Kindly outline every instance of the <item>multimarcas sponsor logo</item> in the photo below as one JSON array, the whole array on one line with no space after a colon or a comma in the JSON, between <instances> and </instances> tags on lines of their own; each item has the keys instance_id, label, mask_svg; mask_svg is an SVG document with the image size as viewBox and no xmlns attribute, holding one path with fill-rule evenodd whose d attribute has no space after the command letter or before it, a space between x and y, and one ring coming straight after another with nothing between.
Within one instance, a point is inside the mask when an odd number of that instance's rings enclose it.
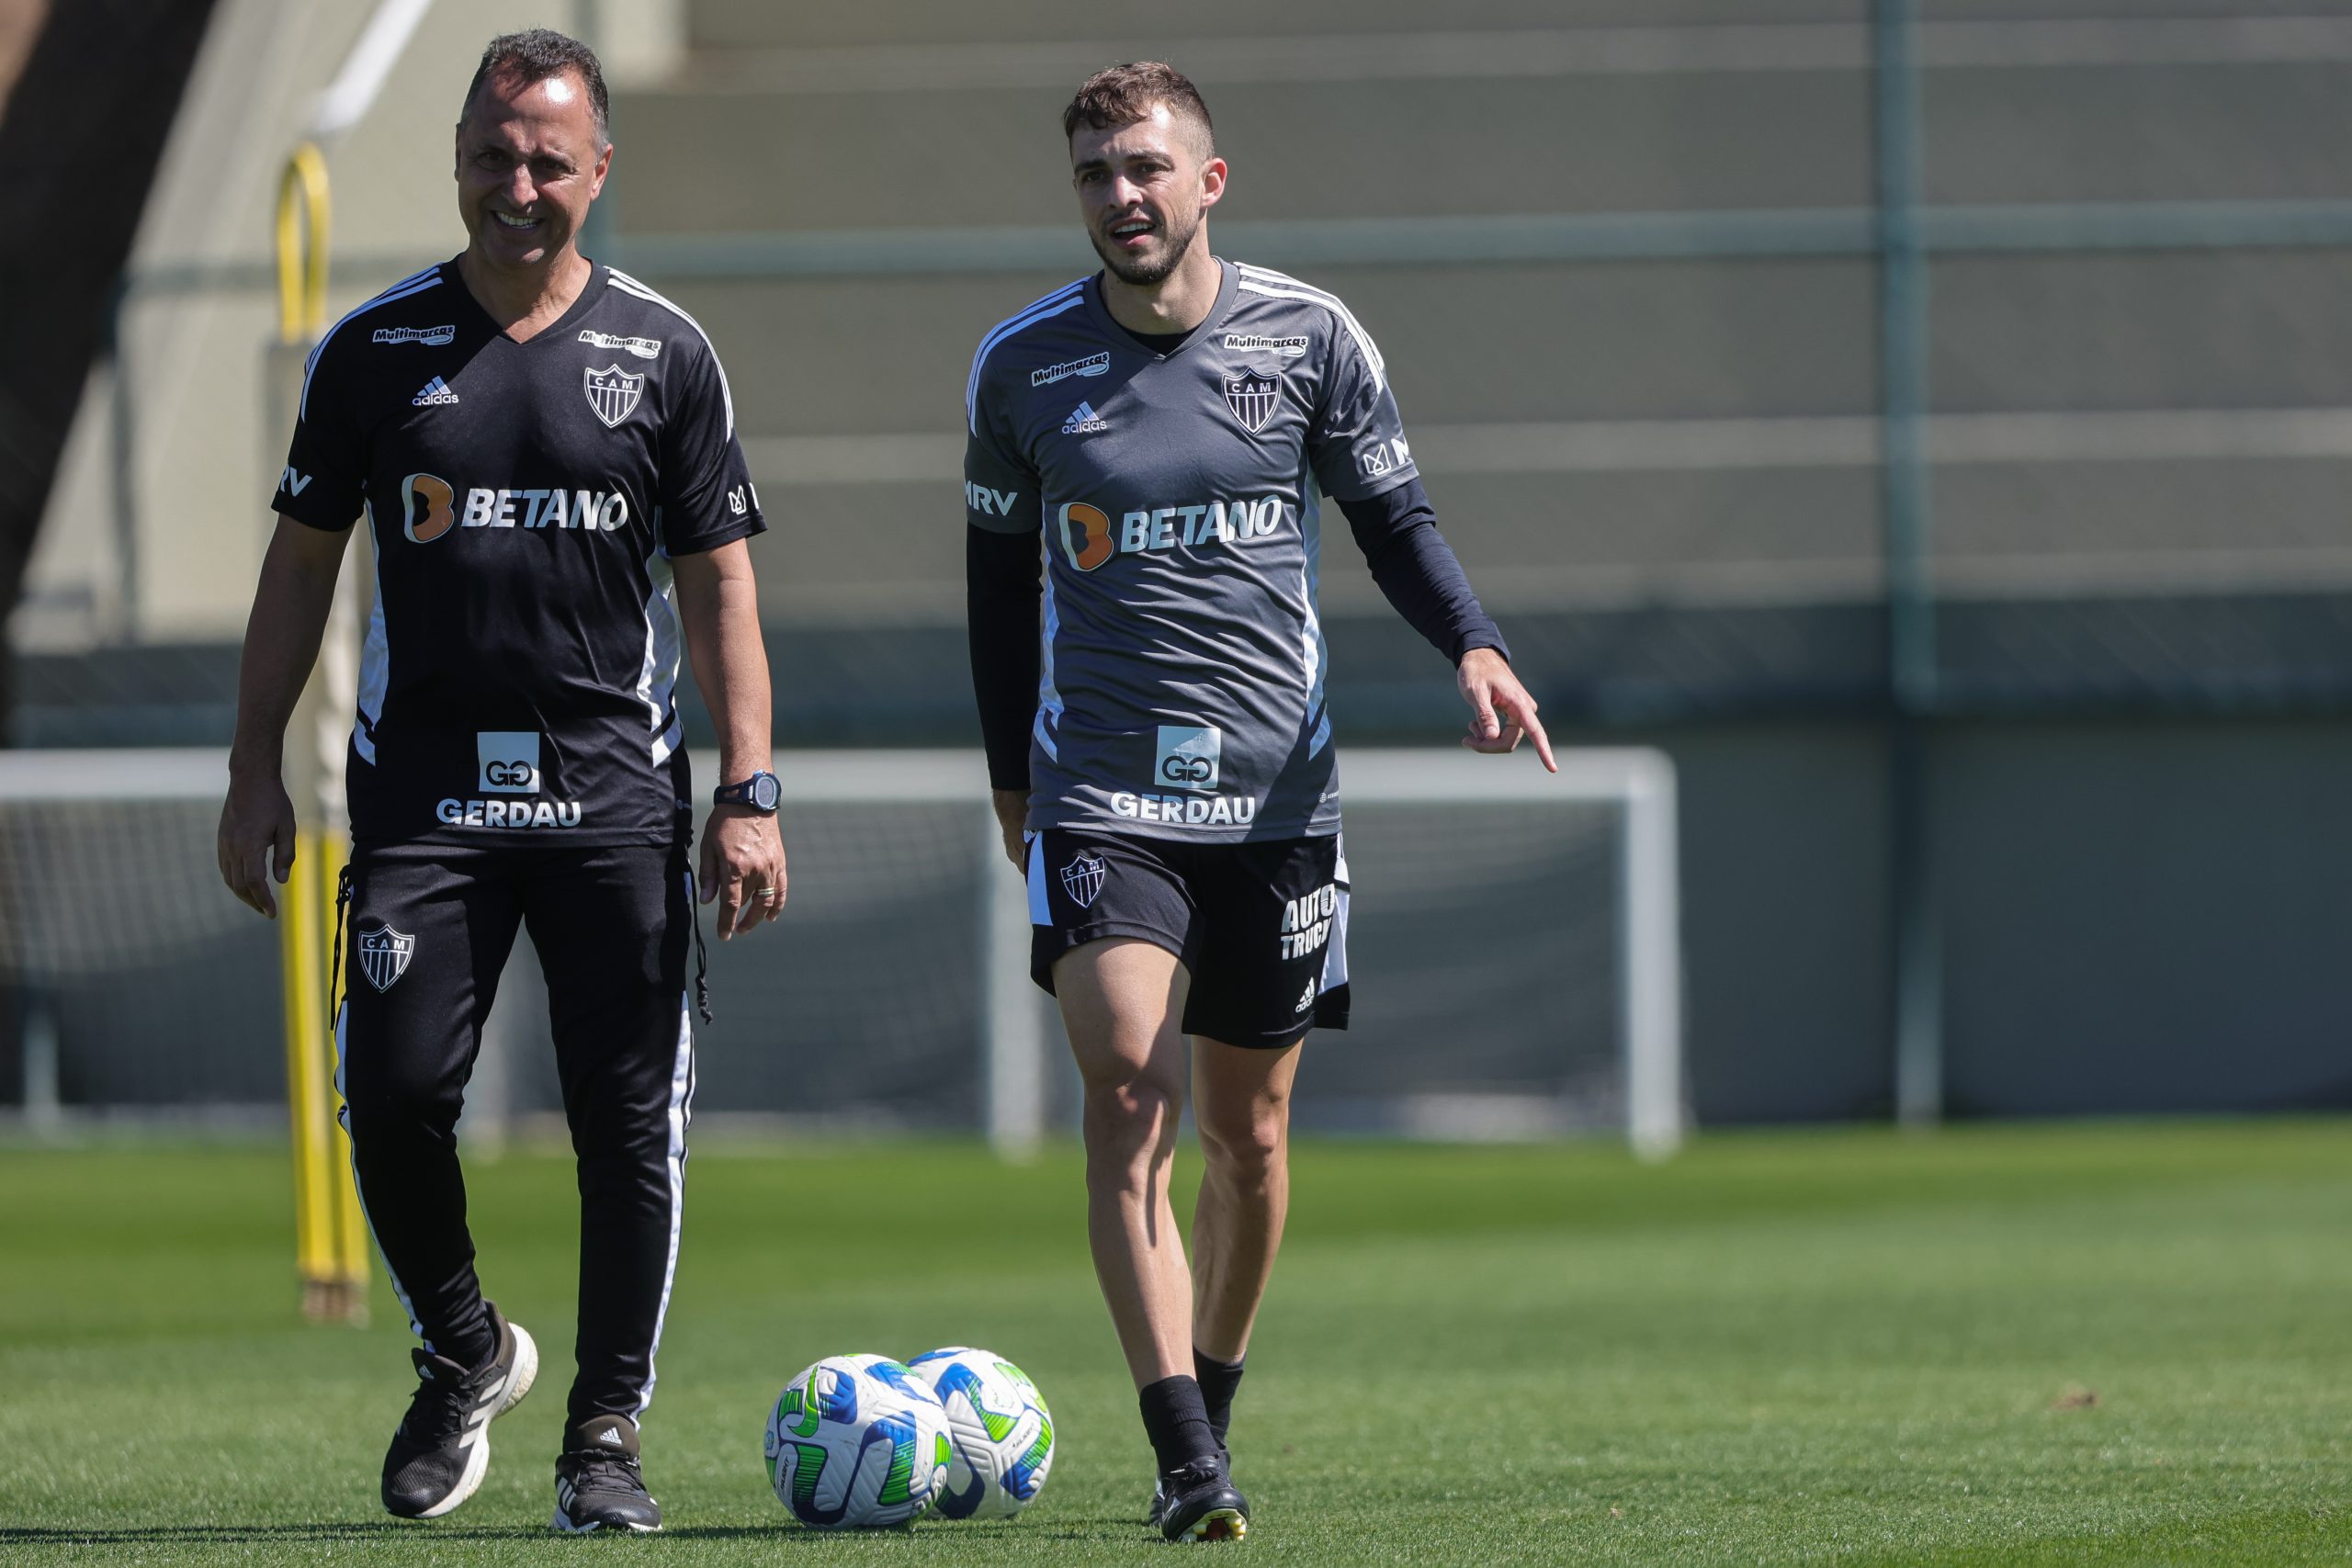
<instances>
[{"instance_id":1,"label":"multimarcas sponsor logo","mask_svg":"<svg viewBox=\"0 0 2352 1568\"><path fill-rule=\"evenodd\" d=\"M372 342L380 344L414 344L434 346L445 346L454 342L455 334L454 322L426 327L378 328L372 333Z\"/></svg>"},{"instance_id":2,"label":"multimarcas sponsor logo","mask_svg":"<svg viewBox=\"0 0 2352 1568\"><path fill-rule=\"evenodd\" d=\"M1032 387L1045 386L1073 377L1098 377L1108 370L1110 355L1105 351L1077 360L1052 365L1032 372Z\"/></svg>"},{"instance_id":3,"label":"multimarcas sponsor logo","mask_svg":"<svg viewBox=\"0 0 2352 1568\"><path fill-rule=\"evenodd\" d=\"M1306 353L1309 340L1304 335L1276 337L1252 334L1227 333L1223 340L1225 347L1231 350L1274 353L1285 357L1298 357Z\"/></svg>"},{"instance_id":4,"label":"multimarcas sponsor logo","mask_svg":"<svg viewBox=\"0 0 2352 1568\"><path fill-rule=\"evenodd\" d=\"M605 349L620 349L639 357L650 359L657 355L662 345L660 340L640 337L620 336L583 328L579 334L577 341Z\"/></svg>"}]
</instances>

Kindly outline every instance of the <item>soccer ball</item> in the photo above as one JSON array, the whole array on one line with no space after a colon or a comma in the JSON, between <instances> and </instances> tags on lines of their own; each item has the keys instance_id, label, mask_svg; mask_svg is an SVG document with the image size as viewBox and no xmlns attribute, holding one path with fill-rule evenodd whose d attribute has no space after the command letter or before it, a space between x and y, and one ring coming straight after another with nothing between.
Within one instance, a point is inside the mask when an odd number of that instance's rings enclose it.
<instances>
[{"instance_id":1,"label":"soccer ball","mask_svg":"<svg viewBox=\"0 0 2352 1568\"><path fill-rule=\"evenodd\" d=\"M942 1516L952 1518L1012 1517L1033 1502L1044 1486L1054 1457L1055 1433L1047 1405L1032 1380L1017 1367L987 1350L949 1347L911 1359L908 1367L935 1391L944 1408L954 1454L934 1506Z\"/></svg>"},{"instance_id":2,"label":"soccer ball","mask_svg":"<svg viewBox=\"0 0 2352 1568\"><path fill-rule=\"evenodd\" d=\"M805 1524L821 1528L868 1528L903 1524L922 1515L940 1495L953 1454L944 1409L929 1384L899 1362L874 1354L827 1358L808 1368L783 1391L767 1419L763 1444L770 1481L779 1499Z\"/></svg>"}]
</instances>

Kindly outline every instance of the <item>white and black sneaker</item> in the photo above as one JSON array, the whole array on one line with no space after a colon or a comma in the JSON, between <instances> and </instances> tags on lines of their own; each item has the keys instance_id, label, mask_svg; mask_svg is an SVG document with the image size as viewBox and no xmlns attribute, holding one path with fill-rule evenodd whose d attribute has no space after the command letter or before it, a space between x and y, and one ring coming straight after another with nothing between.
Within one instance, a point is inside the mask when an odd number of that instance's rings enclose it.
<instances>
[{"instance_id":1,"label":"white and black sneaker","mask_svg":"<svg viewBox=\"0 0 2352 1568\"><path fill-rule=\"evenodd\" d=\"M662 1529L661 1507L648 1494L641 1477L638 1433L634 1422L625 1417L603 1415L568 1427L564 1449L556 1464L557 1506L551 1521L553 1529L565 1533L608 1531L648 1533Z\"/></svg>"},{"instance_id":2,"label":"white and black sneaker","mask_svg":"<svg viewBox=\"0 0 2352 1568\"><path fill-rule=\"evenodd\" d=\"M525 1330L506 1321L492 1305L486 1308L497 1337L496 1348L486 1362L471 1371L419 1347L412 1351L420 1384L387 1452L382 1473L382 1499L387 1511L404 1518L437 1518L454 1510L476 1492L486 1472L489 1455L488 1427L492 1419L519 1404L535 1381L539 1361L535 1343Z\"/></svg>"}]
</instances>

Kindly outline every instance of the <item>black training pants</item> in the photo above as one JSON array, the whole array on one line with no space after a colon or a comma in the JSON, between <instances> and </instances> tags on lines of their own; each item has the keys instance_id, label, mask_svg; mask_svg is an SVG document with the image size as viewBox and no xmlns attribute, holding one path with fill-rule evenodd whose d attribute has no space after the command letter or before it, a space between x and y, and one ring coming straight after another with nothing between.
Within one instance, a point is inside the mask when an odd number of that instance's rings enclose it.
<instances>
[{"instance_id":1,"label":"black training pants","mask_svg":"<svg viewBox=\"0 0 2352 1568\"><path fill-rule=\"evenodd\" d=\"M639 1415L651 1396L654 1359L677 1257L684 1163L694 1074L685 971L695 908L685 846L463 849L421 844L360 845L352 859L345 1005L338 1021L339 1073L363 1206L412 1325L429 1348L470 1366L493 1345L475 1264L455 1135L464 1091L518 924L527 927L548 983L552 1034L582 1194L580 1302L570 1419Z\"/></svg>"}]
</instances>

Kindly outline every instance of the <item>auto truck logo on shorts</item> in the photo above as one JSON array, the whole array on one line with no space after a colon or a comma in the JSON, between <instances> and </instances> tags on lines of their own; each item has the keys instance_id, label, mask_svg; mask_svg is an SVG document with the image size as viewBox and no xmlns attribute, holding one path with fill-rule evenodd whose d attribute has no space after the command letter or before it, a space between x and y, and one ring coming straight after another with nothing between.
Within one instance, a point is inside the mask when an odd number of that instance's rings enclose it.
<instances>
[{"instance_id":1,"label":"auto truck logo on shorts","mask_svg":"<svg viewBox=\"0 0 2352 1568\"><path fill-rule=\"evenodd\" d=\"M477 746L479 767L477 788L487 794L537 794L540 787L540 735L536 732L477 732Z\"/></svg>"},{"instance_id":2,"label":"auto truck logo on shorts","mask_svg":"<svg viewBox=\"0 0 2352 1568\"><path fill-rule=\"evenodd\" d=\"M639 403L646 378L644 374L630 375L613 364L601 370L590 368L583 371L585 395L592 409L606 427L616 427L630 414Z\"/></svg>"},{"instance_id":3,"label":"auto truck logo on shorts","mask_svg":"<svg viewBox=\"0 0 2352 1568\"><path fill-rule=\"evenodd\" d=\"M372 930L357 931L355 943L358 965L373 987L380 993L387 990L401 977L414 953L416 938L399 931L384 923Z\"/></svg>"},{"instance_id":4,"label":"auto truck logo on shorts","mask_svg":"<svg viewBox=\"0 0 2352 1568\"><path fill-rule=\"evenodd\" d=\"M1107 875L1107 868L1103 860L1096 854L1080 853L1058 874L1067 895L1081 909L1089 908L1100 894Z\"/></svg>"},{"instance_id":5,"label":"auto truck logo on shorts","mask_svg":"<svg viewBox=\"0 0 2352 1568\"><path fill-rule=\"evenodd\" d=\"M1293 961L1321 950L1329 943L1340 906L1340 890L1334 882L1286 902L1280 928L1279 945L1281 960Z\"/></svg>"},{"instance_id":6,"label":"auto truck logo on shorts","mask_svg":"<svg viewBox=\"0 0 2352 1568\"><path fill-rule=\"evenodd\" d=\"M1221 750L1221 732L1214 727L1159 726L1158 729L1158 752L1154 768L1154 787L1168 787L1202 792L1214 792L1217 785Z\"/></svg>"}]
</instances>

